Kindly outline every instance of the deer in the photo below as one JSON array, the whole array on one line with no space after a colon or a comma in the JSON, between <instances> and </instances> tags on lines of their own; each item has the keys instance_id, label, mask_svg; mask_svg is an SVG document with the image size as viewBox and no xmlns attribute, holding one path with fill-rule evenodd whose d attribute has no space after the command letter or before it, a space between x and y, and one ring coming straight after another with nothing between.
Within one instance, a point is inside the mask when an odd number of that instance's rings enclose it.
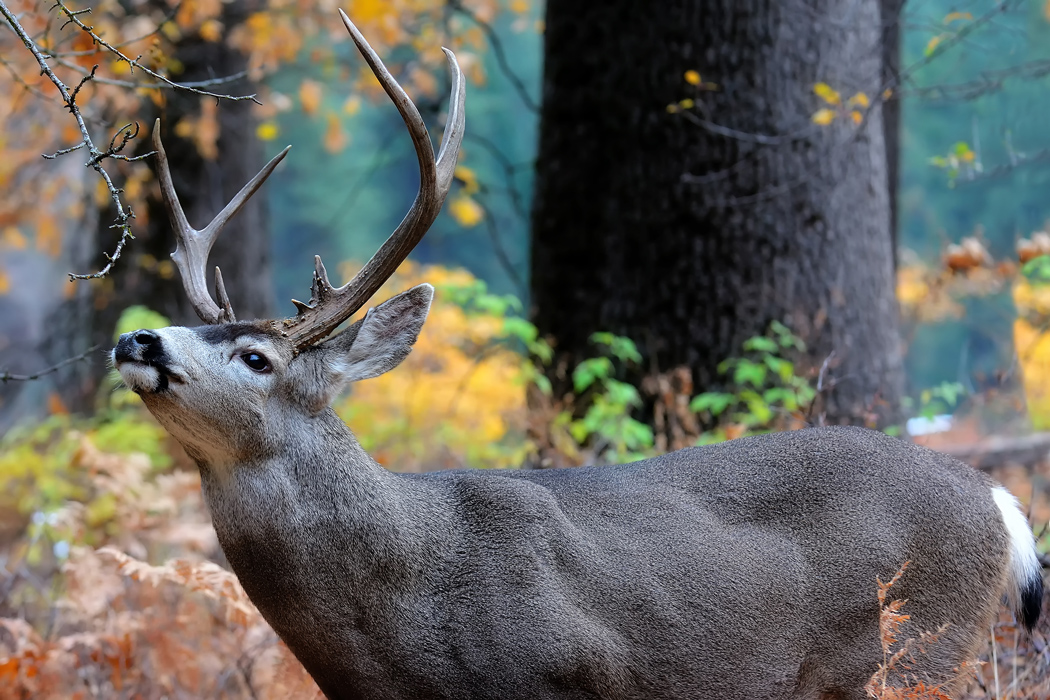
<instances>
[{"instance_id":1,"label":"deer","mask_svg":"<svg viewBox=\"0 0 1050 700\"><path fill-rule=\"evenodd\" d=\"M203 230L191 228L175 193L158 127L152 136L162 197L178 242L173 258L202 326L139 330L121 335L110 359L124 382L195 462L222 551L248 596L329 699L547 698L777 700L858 700L883 658L875 587L910 562L893 591L908 604L905 631L940 630L940 638L913 665L917 677L948 680L976 652L1004 596L1028 631L1040 616L1043 580L1031 528L1016 498L988 476L944 454L862 427L818 427L695 447L628 464L537 470L452 470L410 474L387 470L368 455L330 404L347 385L394 370L411 351L430 308L435 289L424 283L369 308L363 317L334 333L368 302L433 224L449 191L465 126L465 84L454 53L444 49L451 77L450 107L438 156L418 110L344 12L339 17L406 124L420 165L420 189L403 221L358 274L337 288L316 256L310 300L287 319L237 320L216 267L214 299L204 277L209 251L221 229L289 152L278 154Z\"/></svg>"}]
</instances>

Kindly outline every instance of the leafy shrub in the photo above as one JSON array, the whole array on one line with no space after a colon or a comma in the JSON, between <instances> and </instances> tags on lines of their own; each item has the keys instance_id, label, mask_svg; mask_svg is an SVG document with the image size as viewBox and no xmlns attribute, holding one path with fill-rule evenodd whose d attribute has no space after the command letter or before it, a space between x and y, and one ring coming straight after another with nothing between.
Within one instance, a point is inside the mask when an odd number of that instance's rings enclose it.
<instances>
[{"instance_id":1,"label":"leafy shrub","mask_svg":"<svg viewBox=\"0 0 1050 700\"><path fill-rule=\"evenodd\" d=\"M816 392L807 379L797 373L795 365L786 355L792 351L805 351L804 343L780 322L774 321L765 335L753 337L744 343L742 356L725 360L718 365L718 373L726 377L726 391L700 393L690 401L690 408L717 423L717 427L702 434L699 439L700 445L717 442L747 434L797 428L805 424L805 412L816 397Z\"/></svg>"}]
</instances>

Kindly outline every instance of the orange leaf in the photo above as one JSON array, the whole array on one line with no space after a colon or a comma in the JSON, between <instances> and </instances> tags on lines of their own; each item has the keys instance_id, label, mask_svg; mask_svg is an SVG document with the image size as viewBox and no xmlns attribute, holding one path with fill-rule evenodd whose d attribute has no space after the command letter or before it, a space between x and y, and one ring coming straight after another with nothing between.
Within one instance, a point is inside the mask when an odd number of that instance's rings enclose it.
<instances>
[{"instance_id":1,"label":"orange leaf","mask_svg":"<svg viewBox=\"0 0 1050 700\"><path fill-rule=\"evenodd\" d=\"M347 137L343 130L341 121L336 114L329 112L326 116L327 125L323 141L323 146L328 153L337 153L343 149L347 143Z\"/></svg>"},{"instance_id":2,"label":"orange leaf","mask_svg":"<svg viewBox=\"0 0 1050 700\"><path fill-rule=\"evenodd\" d=\"M52 392L48 394L47 401L48 410L50 415L68 415L69 411L62 400L57 394Z\"/></svg>"},{"instance_id":3,"label":"orange leaf","mask_svg":"<svg viewBox=\"0 0 1050 700\"><path fill-rule=\"evenodd\" d=\"M52 216L45 215L40 217L37 223L36 238L36 249L53 257L57 257L61 251L61 232L59 227Z\"/></svg>"},{"instance_id":4,"label":"orange leaf","mask_svg":"<svg viewBox=\"0 0 1050 700\"><path fill-rule=\"evenodd\" d=\"M322 87L320 83L309 79L304 79L300 86L299 95L303 111L306 115L312 115L316 113L320 105L322 97Z\"/></svg>"}]
</instances>

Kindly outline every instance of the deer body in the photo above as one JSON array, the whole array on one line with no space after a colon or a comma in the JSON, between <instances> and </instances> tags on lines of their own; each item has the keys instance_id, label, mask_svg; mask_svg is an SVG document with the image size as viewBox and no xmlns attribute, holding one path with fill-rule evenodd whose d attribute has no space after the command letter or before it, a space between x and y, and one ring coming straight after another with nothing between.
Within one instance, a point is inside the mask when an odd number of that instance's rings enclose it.
<instances>
[{"instance_id":1,"label":"deer body","mask_svg":"<svg viewBox=\"0 0 1050 700\"><path fill-rule=\"evenodd\" d=\"M216 467L201 462L203 487L222 546L247 593L330 698L818 698L817 688L855 689L840 696L855 699L881 657L875 587L910 559L913 563L894 591L908 602L917 630L949 626L923 662L932 677L945 678L972 653L988 626L1010 574L1010 538L987 477L943 455L862 428L827 428L744 439L718 446L695 448L630 465L543 471L458 471L416 475L392 474L370 459L335 413L327 408L308 425L296 426L293 445L277 457Z\"/></svg>"},{"instance_id":2,"label":"deer body","mask_svg":"<svg viewBox=\"0 0 1050 700\"><path fill-rule=\"evenodd\" d=\"M609 700L861 700L865 684L882 660L876 585L912 562L892 592L907 601L912 623L903 633L945 629L915 667L924 680L943 681L974 652L1005 593L1029 630L1039 615L1043 581L1031 531L1014 498L987 477L943 455L865 429L827 428L748 438L619 466L542 471L455 471L416 475L390 473L369 457L329 406L345 385L392 370L409 354L429 310L434 289L423 284L386 300L336 336L326 337L364 305L430 227L450 189L464 126L463 79L451 51L452 95L444 139L437 157L419 113L344 13L344 24L408 125L420 164L421 190L403 222L353 280L335 289L317 257L310 303L296 302L297 315L285 320L237 322L217 269L213 300L203 270L215 236L288 152L279 155L202 231L190 228L174 190L157 128L153 134L161 188L179 243L173 256L192 304L207 326L126 333L112 353L124 381L197 464L222 549L253 602L330 698L375 700L603 698Z\"/></svg>"}]
</instances>

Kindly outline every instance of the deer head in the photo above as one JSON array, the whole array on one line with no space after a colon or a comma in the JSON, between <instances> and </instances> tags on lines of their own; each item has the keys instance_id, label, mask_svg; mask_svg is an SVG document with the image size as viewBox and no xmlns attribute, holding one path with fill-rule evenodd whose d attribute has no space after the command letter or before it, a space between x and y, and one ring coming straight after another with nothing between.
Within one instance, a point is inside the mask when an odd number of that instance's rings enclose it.
<instances>
[{"instance_id":1,"label":"deer head","mask_svg":"<svg viewBox=\"0 0 1050 700\"><path fill-rule=\"evenodd\" d=\"M426 317L434 293L431 285L420 285L373 308L364 317L331 339L325 339L365 304L420 241L437 216L450 189L465 123L463 77L453 53L444 48L453 84L444 139L436 159L430 137L416 107L342 9L340 15L355 44L401 114L414 144L420 170L420 190L405 217L379 250L350 282L334 288L319 256L315 258L311 300L307 303L293 300L298 313L286 319L238 322L223 284L220 270L215 268L215 299L208 293L205 270L210 249L225 224L261 186L291 148L275 156L203 230L190 227L173 185L157 122L153 142L163 200L178 241L172 257L180 273L186 293L205 326L123 334L112 356L126 384L142 396L148 408L196 460L210 464L233 463L281 449L282 435L295 435L298 426L322 413L346 383L372 377L394 368L408 355Z\"/></svg>"}]
</instances>

